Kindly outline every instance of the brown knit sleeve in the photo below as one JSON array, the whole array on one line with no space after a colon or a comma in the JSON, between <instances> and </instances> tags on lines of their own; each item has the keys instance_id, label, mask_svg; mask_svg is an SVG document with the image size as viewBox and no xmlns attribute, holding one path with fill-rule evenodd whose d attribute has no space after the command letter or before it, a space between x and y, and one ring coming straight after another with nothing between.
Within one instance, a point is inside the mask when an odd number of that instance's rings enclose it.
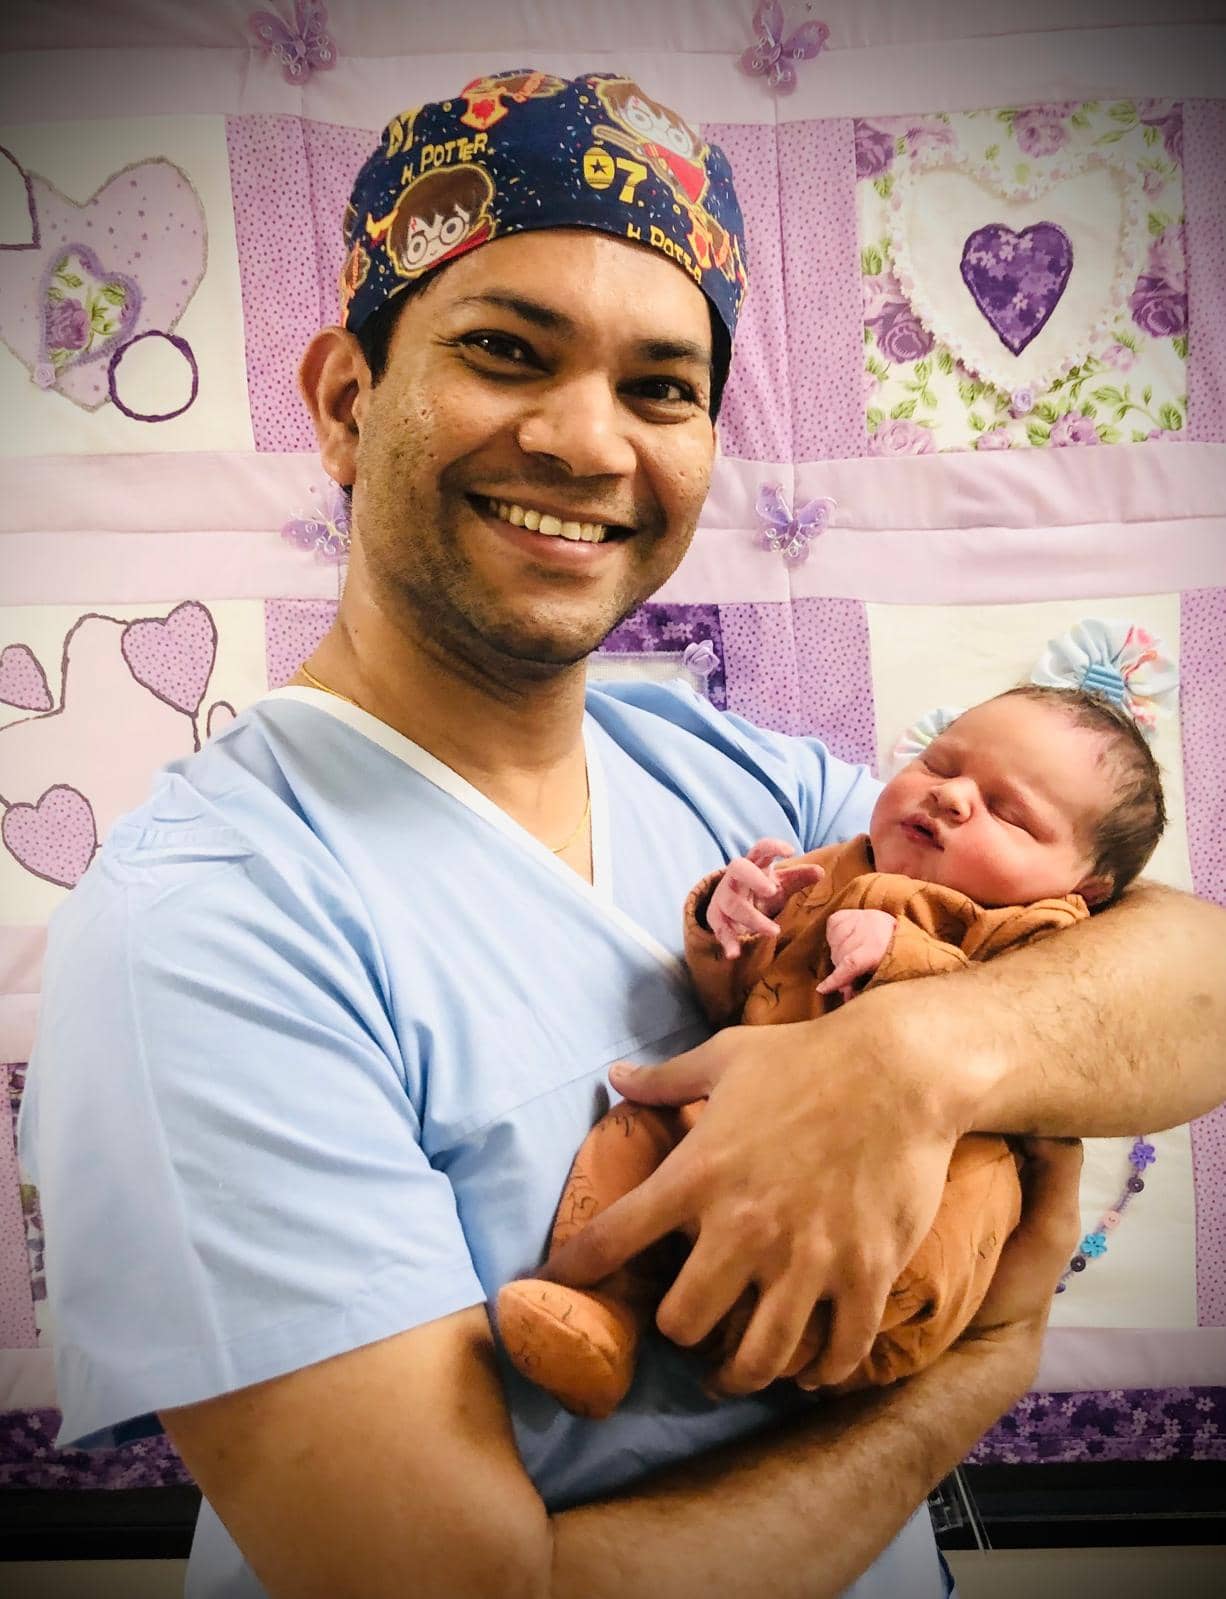
<instances>
[{"instance_id":1,"label":"brown knit sleeve","mask_svg":"<svg viewBox=\"0 0 1226 1599\"><path fill-rule=\"evenodd\" d=\"M736 960L728 960L706 922L706 911L715 888L724 873L721 868L703 878L690 893L684 911L684 946L686 963L706 1015L713 1026L721 1027L739 1019L747 994L774 959L779 941L773 934L742 938L742 952Z\"/></svg>"}]
</instances>

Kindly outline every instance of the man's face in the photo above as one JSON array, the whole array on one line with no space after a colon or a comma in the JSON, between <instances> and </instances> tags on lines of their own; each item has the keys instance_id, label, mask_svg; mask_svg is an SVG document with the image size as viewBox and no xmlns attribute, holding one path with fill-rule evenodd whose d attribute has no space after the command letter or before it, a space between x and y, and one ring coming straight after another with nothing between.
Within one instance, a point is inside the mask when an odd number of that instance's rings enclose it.
<instances>
[{"instance_id":1,"label":"man's face","mask_svg":"<svg viewBox=\"0 0 1226 1599\"><path fill-rule=\"evenodd\" d=\"M361 398L354 505L357 534L376 600L420 636L489 667L499 660L555 666L579 661L673 572L689 545L707 489L715 444L709 402L711 334L705 297L677 267L646 249L591 231L553 230L496 241L456 260L405 305L395 327L384 378Z\"/></svg>"}]
</instances>

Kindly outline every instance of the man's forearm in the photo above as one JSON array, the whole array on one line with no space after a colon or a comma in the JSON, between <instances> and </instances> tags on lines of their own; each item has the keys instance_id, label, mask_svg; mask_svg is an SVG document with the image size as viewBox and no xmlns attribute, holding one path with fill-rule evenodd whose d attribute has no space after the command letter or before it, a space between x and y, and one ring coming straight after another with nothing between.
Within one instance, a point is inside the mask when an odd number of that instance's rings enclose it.
<instances>
[{"instance_id":1,"label":"man's forearm","mask_svg":"<svg viewBox=\"0 0 1226 1599\"><path fill-rule=\"evenodd\" d=\"M898 1024L948 1059L960 1130L1106 1137L1178 1125L1210 1110L1226 1097L1226 911L1171 890L1145 884L1090 921L960 974L902 985L887 997L903 1007Z\"/></svg>"},{"instance_id":2,"label":"man's forearm","mask_svg":"<svg viewBox=\"0 0 1226 1599\"><path fill-rule=\"evenodd\" d=\"M660 1476L621 1498L561 1513L553 1518L554 1563L550 1599L729 1599L753 1592L808 1599L834 1599L870 1565L938 1481L957 1464L997 1416L1025 1392L1033 1372L1032 1357L1021 1343L1014 1347L987 1339L956 1346L933 1367L890 1389L833 1401L784 1430L717 1451Z\"/></svg>"}]
</instances>

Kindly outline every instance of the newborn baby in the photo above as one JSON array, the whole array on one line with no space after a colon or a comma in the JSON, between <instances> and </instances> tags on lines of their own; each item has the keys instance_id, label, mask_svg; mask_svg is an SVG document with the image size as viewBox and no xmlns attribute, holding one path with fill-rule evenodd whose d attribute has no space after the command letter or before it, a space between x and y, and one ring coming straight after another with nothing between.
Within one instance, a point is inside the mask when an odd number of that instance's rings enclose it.
<instances>
[{"instance_id":1,"label":"newborn baby","mask_svg":"<svg viewBox=\"0 0 1226 1599\"><path fill-rule=\"evenodd\" d=\"M1116 898L1147 862L1166 823L1159 773L1149 747L1128 712L1090 692L1029 684L964 712L884 787L872 814L869 833L780 865L790 846L767 838L695 887L684 910L688 967L711 1023L771 1024L814 1018L872 985L957 970L1073 924ZM887 1383L929 1365L964 1330L985 1294L1003 1245L1021 1214L1016 1162L1004 1139L974 1134L959 1141L934 1227L892 1290L878 1337L844 1390ZM656 1248L588 1291L528 1278L510 1283L498 1295L497 1318L504 1347L518 1370L578 1414L602 1418L618 1406L633 1378L637 1349L669 1280L666 1253ZM591 1130L572 1167L550 1241L555 1247L653 1171L702 1111L701 1102L678 1109L617 1105ZM785 1374L796 1377L820 1354L827 1332L826 1308L819 1304ZM744 1300L716 1332L720 1349L734 1349L754 1307Z\"/></svg>"}]
</instances>

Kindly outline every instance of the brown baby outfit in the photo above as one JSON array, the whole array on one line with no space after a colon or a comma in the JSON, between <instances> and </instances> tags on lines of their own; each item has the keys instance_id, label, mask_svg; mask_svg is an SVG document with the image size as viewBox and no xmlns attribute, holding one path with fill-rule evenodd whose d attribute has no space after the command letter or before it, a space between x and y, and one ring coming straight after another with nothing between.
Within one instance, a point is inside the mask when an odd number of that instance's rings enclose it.
<instances>
[{"instance_id":1,"label":"brown baby outfit","mask_svg":"<svg viewBox=\"0 0 1226 1599\"><path fill-rule=\"evenodd\" d=\"M957 891L874 869L868 837L864 836L779 864L781 877L790 866L816 864L825 868L822 880L793 894L777 917L780 934L743 938L740 957L728 961L705 923L706 907L723 871L714 872L694 888L685 907L685 953L691 976L711 1024L773 1024L817 1018L840 1002L816 990L833 969L825 929L833 912L876 908L897 918L887 954L865 987L952 971L1023 945L1088 917L1086 903L1077 895L988 910ZM934 1225L890 1292L879 1333L864 1360L840 1391L887 1384L930 1365L963 1332L985 1295L1004 1244L1021 1215L1016 1160L1003 1137L974 1134L957 1143ZM577 1414L603 1418L620 1403L633 1378L638 1346L677 1267L676 1249L664 1244L633 1260L594 1289L578 1290L530 1278L506 1284L498 1296L497 1317L503 1344L518 1370ZM610 1203L646 1179L695 1122L703 1107L699 1102L678 1108L618 1104L598 1122L581 1147L568 1178L550 1239L555 1250ZM828 1334L828 1306L819 1303L785 1376L793 1376L819 1354ZM714 1333L715 1354L734 1348L754 1308L745 1299Z\"/></svg>"}]
</instances>

